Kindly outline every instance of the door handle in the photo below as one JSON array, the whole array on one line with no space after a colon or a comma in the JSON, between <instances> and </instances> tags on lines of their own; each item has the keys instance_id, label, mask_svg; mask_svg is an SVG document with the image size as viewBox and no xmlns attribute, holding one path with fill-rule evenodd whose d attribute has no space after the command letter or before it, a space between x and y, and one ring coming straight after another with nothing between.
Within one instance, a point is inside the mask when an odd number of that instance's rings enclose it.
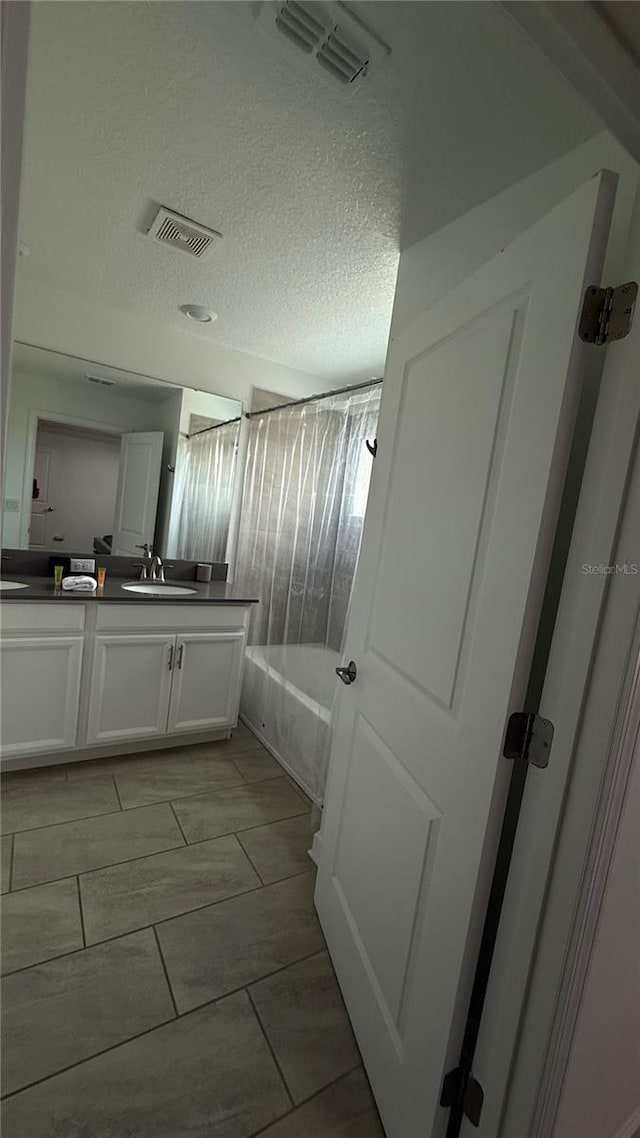
<instances>
[{"instance_id":1,"label":"door handle","mask_svg":"<svg viewBox=\"0 0 640 1138\"><path fill-rule=\"evenodd\" d=\"M340 667L336 667L335 671L342 682L346 685L350 685L355 681L357 674L357 667L355 661L351 660L347 666Z\"/></svg>"},{"instance_id":2,"label":"door handle","mask_svg":"<svg viewBox=\"0 0 640 1138\"><path fill-rule=\"evenodd\" d=\"M169 655L168 668L171 672L173 666L174 646L170 644L169 651Z\"/></svg>"},{"instance_id":3,"label":"door handle","mask_svg":"<svg viewBox=\"0 0 640 1138\"><path fill-rule=\"evenodd\" d=\"M184 643L180 643L178 650L178 658L177 665L179 671L182 667L183 656L184 648Z\"/></svg>"}]
</instances>

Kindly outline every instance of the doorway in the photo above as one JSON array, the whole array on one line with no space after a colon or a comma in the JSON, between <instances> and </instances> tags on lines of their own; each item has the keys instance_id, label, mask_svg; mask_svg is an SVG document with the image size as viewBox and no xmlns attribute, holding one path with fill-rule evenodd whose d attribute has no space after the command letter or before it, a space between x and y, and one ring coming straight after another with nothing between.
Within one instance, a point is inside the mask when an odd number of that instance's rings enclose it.
<instances>
[{"instance_id":1,"label":"doorway","mask_svg":"<svg viewBox=\"0 0 640 1138\"><path fill-rule=\"evenodd\" d=\"M110 552L117 494L121 441L121 434L38 418L32 485L32 498L29 534L29 548L33 550L54 548L64 551L94 549L96 541L104 544Z\"/></svg>"}]
</instances>

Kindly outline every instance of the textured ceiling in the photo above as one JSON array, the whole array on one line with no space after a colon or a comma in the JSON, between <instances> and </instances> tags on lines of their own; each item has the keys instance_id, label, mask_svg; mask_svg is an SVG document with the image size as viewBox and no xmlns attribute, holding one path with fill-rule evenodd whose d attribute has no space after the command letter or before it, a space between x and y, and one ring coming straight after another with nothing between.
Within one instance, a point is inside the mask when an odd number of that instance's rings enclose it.
<instances>
[{"instance_id":1,"label":"textured ceiling","mask_svg":"<svg viewBox=\"0 0 640 1138\"><path fill-rule=\"evenodd\" d=\"M392 46L391 59L355 90L321 81L288 44L270 39L254 23L250 2L86 2L33 4L20 234L32 254L20 261L19 272L57 288L188 330L178 305L191 301L214 309L220 317L212 326L187 325L190 332L325 378L354 379L380 372L386 350L399 248L431 232L599 131L601 122L492 2L359 2L350 6ZM155 244L143 235L159 203L221 231L225 237L203 263Z\"/></svg>"}]
</instances>

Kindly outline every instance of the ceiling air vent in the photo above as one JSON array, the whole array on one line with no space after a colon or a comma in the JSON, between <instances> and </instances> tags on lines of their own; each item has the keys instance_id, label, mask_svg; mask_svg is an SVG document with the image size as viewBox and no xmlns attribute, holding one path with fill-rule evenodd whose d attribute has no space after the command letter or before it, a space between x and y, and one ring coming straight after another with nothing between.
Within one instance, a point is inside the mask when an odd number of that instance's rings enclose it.
<instances>
[{"instance_id":1,"label":"ceiling air vent","mask_svg":"<svg viewBox=\"0 0 640 1138\"><path fill-rule=\"evenodd\" d=\"M97 376L96 375L87 373L85 376L86 380L92 383L109 387L115 385L115 380Z\"/></svg>"},{"instance_id":2,"label":"ceiling air vent","mask_svg":"<svg viewBox=\"0 0 640 1138\"><path fill-rule=\"evenodd\" d=\"M208 254L216 240L221 239L221 234L205 227L190 219L184 217L161 206L147 234L157 241L195 257L202 258Z\"/></svg>"},{"instance_id":3,"label":"ceiling air vent","mask_svg":"<svg viewBox=\"0 0 640 1138\"><path fill-rule=\"evenodd\" d=\"M304 52L309 63L320 65L326 73L346 86L355 84L371 73L390 54L390 49L338 0L306 0L263 0L257 15L258 24L273 36L284 36L288 42Z\"/></svg>"},{"instance_id":4,"label":"ceiling air vent","mask_svg":"<svg viewBox=\"0 0 640 1138\"><path fill-rule=\"evenodd\" d=\"M329 30L329 26L319 21L305 5L293 0L288 2L275 4L275 24L279 31L285 35L297 46L309 54L317 50Z\"/></svg>"}]
</instances>

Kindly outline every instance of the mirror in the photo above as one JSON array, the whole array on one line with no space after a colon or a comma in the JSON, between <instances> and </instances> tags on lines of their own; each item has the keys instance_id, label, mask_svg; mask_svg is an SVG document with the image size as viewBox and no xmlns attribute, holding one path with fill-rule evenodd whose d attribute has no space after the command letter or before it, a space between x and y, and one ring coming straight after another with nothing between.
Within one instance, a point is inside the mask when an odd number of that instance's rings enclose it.
<instances>
[{"instance_id":1,"label":"mirror","mask_svg":"<svg viewBox=\"0 0 640 1138\"><path fill-rule=\"evenodd\" d=\"M225 561L233 496L242 405L237 401L22 343L14 344L6 439L4 546L64 554L143 556L145 544L160 556L207 561Z\"/></svg>"}]
</instances>

